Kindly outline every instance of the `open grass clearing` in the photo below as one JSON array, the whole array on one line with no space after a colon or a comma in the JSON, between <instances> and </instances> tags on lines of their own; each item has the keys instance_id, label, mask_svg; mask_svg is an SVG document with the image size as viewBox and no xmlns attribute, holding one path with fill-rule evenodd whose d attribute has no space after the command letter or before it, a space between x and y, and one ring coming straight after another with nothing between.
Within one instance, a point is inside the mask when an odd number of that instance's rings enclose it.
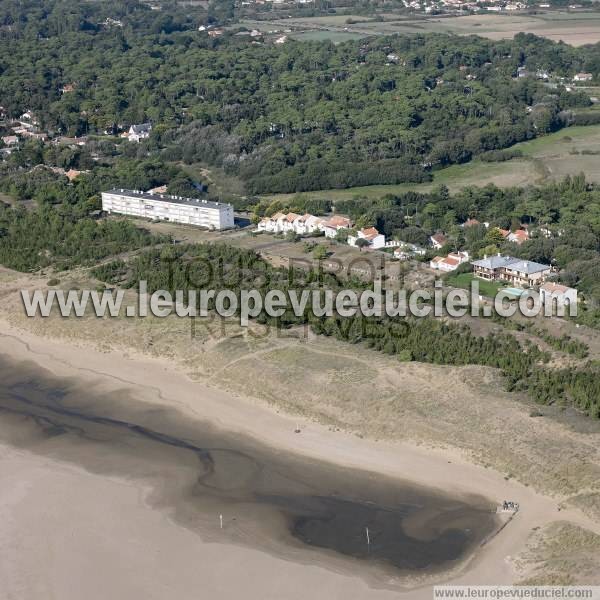
<instances>
[{"instance_id":1,"label":"open grass clearing","mask_svg":"<svg viewBox=\"0 0 600 600\"><path fill-rule=\"evenodd\" d=\"M523 151L523 157L503 162L484 162L477 159L462 165L454 165L435 172L433 182L421 184L376 185L342 189L310 191L297 194L270 194L267 198L287 200L297 195L305 197L339 200L348 199L357 196L367 199L379 198L387 194L400 194L408 191L427 192L439 185L445 185L452 191L457 191L465 187L493 184L502 187L522 186L531 184L540 185L553 181L557 181L568 175L576 175L583 172L588 180L600 183L600 156L593 154L577 154L585 151L600 152L600 125L568 127L546 136L513 146Z\"/></svg>"},{"instance_id":2,"label":"open grass clearing","mask_svg":"<svg viewBox=\"0 0 600 600\"><path fill-rule=\"evenodd\" d=\"M472 273L462 273L460 274L451 274L446 280L446 285L464 289L470 289L471 285L475 280L478 284L481 295L493 298L498 292L498 291L506 286L502 283L486 281L482 279L474 277Z\"/></svg>"},{"instance_id":3,"label":"open grass clearing","mask_svg":"<svg viewBox=\"0 0 600 600\"><path fill-rule=\"evenodd\" d=\"M594 11L570 10L566 11L524 12L513 14L485 14L458 16L412 16L390 13L383 14L383 21L357 15L342 15L338 14L310 17L293 17L267 21L245 20L239 23L249 28L255 28L265 31L288 29L294 30L299 39L329 39L335 42L344 41L350 37L340 36L341 33L358 37L373 35L389 35L399 33L421 33L426 32L449 33L460 35L477 35L496 40L510 38L521 32L531 33L557 41L561 40L566 43L576 46L600 42L600 13ZM321 34L316 37L306 37L310 31Z\"/></svg>"}]
</instances>

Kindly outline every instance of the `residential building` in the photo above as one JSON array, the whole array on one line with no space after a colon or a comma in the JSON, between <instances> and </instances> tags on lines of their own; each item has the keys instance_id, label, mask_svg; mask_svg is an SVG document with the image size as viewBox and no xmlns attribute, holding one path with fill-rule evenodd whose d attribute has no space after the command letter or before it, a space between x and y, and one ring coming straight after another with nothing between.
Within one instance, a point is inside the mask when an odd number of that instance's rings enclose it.
<instances>
[{"instance_id":1,"label":"residential building","mask_svg":"<svg viewBox=\"0 0 600 600\"><path fill-rule=\"evenodd\" d=\"M13 146L18 144L19 140L17 136L15 135L9 136L11 135L2 137L2 142L7 146Z\"/></svg>"},{"instance_id":2,"label":"residential building","mask_svg":"<svg viewBox=\"0 0 600 600\"><path fill-rule=\"evenodd\" d=\"M102 192L102 209L110 214L114 213L193 225L220 230L234 227L234 216L233 207L229 204L169 195L122 189L114 189L107 192Z\"/></svg>"},{"instance_id":3,"label":"residential building","mask_svg":"<svg viewBox=\"0 0 600 600\"><path fill-rule=\"evenodd\" d=\"M577 302L577 290L573 288L553 282L547 282L540 286L540 299L543 304L548 304L555 303L556 305L569 306L569 305Z\"/></svg>"},{"instance_id":4,"label":"residential building","mask_svg":"<svg viewBox=\"0 0 600 600\"><path fill-rule=\"evenodd\" d=\"M577 73L573 78L574 81L581 82L591 81L593 79L593 75L590 73Z\"/></svg>"},{"instance_id":5,"label":"residential building","mask_svg":"<svg viewBox=\"0 0 600 600\"><path fill-rule=\"evenodd\" d=\"M479 225L481 224L478 220L473 218L470 218L462 224L462 227L465 228Z\"/></svg>"},{"instance_id":6,"label":"residential building","mask_svg":"<svg viewBox=\"0 0 600 600\"><path fill-rule=\"evenodd\" d=\"M527 230L521 229L514 232L510 232L506 237L507 240L515 243L519 245L523 244L523 243L529 239L529 234Z\"/></svg>"},{"instance_id":7,"label":"residential building","mask_svg":"<svg viewBox=\"0 0 600 600\"><path fill-rule=\"evenodd\" d=\"M311 234L320 230L320 226L323 221L324 220L311 214L307 213L298 217L293 221L294 229L295 233L299 235Z\"/></svg>"},{"instance_id":8,"label":"residential building","mask_svg":"<svg viewBox=\"0 0 600 600\"><path fill-rule=\"evenodd\" d=\"M456 270L460 264L468 261L470 255L466 252L457 252L455 253L450 253L445 257L435 256L430 262L430 268L437 270L448 272Z\"/></svg>"},{"instance_id":9,"label":"residential building","mask_svg":"<svg viewBox=\"0 0 600 600\"><path fill-rule=\"evenodd\" d=\"M426 250L418 245L401 241L398 246L394 251L394 257L401 260L408 260L416 256L423 256L426 254Z\"/></svg>"},{"instance_id":10,"label":"residential building","mask_svg":"<svg viewBox=\"0 0 600 600\"><path fill-rule=\"evenodd\" d=\"M265 217L261 219L257 226L257 230L274 233L278 233L292 231L299 235L305 235L314 233L323 230L325 221L322 217L317 217L308 213L301 215L294 213L290 213L286 214L279 212L269 217Z\"/></svg>"},{"instance_id":11,"label":"residential building","mask_svg":"<svg viewBox=\"0 0 600 600\"><path fill-rule=\"evenodd\" d=\"M547 277L551 272L551 266L499 254L472 262L475 276L490 281L504 281L518 286L522 286L526 285L531 286L538 285L544 282Z\"/></svg>"},{"instance_id":12,"label":"residential building","mask_svg":"<svg viewBox=\"0 0 600 600\"><path fill-rule=\"evenodd\" d=\"M68 181L72 181L81 175L82 171L74 169L69 169L69 170L65 172L65 176L70 180Z\"/></svg>"},{"instance_id":13,"label":"residential building","mask_svg":"<svg viewBox=\"0 0 600 600\"><path fill-rule=\"evenodd\" d=\"M166 194L168 190L168 189L167 185L162 185L156 187L149 190L148 189L148 193L157 194Z\"/></svg>"},{"instance_id":14,"label":"residential building","mask_svg":"<svg viewBox=\"0 0 600 600\"><path fill-rule=\"evenodd\" d=\"M344 229L350 229L352 225L351 220L345 217L336 215L323 222L322 226L325 236L329 238L335 238L339 230Z\"/></svg>"},{"instance_id":15,"label":"residential building","mask_svg":"<svg viewBox=\"0 0 600 600\"><path fill-rule=\"evenodd\" d=\"M259 222L257 227L259 231L265 231L273 233L284 233L290 231L294 231L299 234L296 228L299 220L301 216L294 213L285 214L281 212L277 212L270 217L265 217Z\"/></svg>"},{"instance_id":16,"label":"residential building","mask_svg":"<svg viewBox=\"0 0 600 600\"><path fill-rule=\"evenodd\" d=\"M352 246L356 246L359 239L365 240L369 243L369 247L375 249L382 249L385 245L385 236L379 233L375 227L372 227L366 228L357 231L356 235L348 235L348 244Z\"/></svg>"},{"instance_id":17,"label":"residential building","mask_svg":"<svg viewBox=\"0 0 600 600\"><path fill-rule=\"evenodd\" d=\"M447 242L447 238L441 233L436 233L430 237L430 241L434 249L438 250L442 248Z\"/></svg>"},{"instance_id":18,"label":"residential building","mask_svg":"<svg viewBox=\"0 0 600 600\"><path fill-rule=\"evenodd\" d=\"M286 217L282 220L283 226L283 231L286 232L293 231L291 232L296 232L296 228L295 224L296 220L300 218L301 215L291 212L284 216Z\"/></svg>"},{"instance_id":19,"label":"residential building","mask_svg":"<svg viewBox=\"0 0 600 600\"><path fill-rule=\"evenodd\" d=\"M323 226L324 219L317 217L313 215L308 215L305 222L305 227L306 233L314 233L322 230Z\"/></svg>"},{"instance_id":20,"label":"residential building","mask_svg":"<svg viewBox=\"0 0 600 600\"><path fill-rule=\"evenodd\" d=\"M145 139L149 137L152 130L152 125L149 123L145 123L139 124L132 125L128 131L124 136L128 138L129 141L139 143L140 140Z\"/></svg>"}]
</instances>

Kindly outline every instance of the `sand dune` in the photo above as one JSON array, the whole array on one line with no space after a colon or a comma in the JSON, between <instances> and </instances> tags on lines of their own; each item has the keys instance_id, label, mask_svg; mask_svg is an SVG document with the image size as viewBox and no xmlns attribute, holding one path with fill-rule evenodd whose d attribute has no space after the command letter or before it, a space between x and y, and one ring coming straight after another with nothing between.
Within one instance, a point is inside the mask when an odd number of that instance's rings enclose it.
<instances>
[{"instance_id":1,"label":"sand dune","mask_svg":"<svg viewBox=\"0 0 600 600\"><path fill-rule=\"evenodd\" d=\"M285 561L251 548L209 542L173 523L166 515L147 506L144 490L123 479L94 475L62 463L2 447L0 462L3 484L0 494L0 548L4 558L2 578L7 598L80 598L82 589L99 590L98 597L126 598L195 597L201 588L211 598L288 598L305 598L308 585L314 598L397 598L399 593L376 589L359 572L355 576L338 572L324 563L318 566ZM559 512L557 502L489 469L470 464L455 451L427 449L405 443L377 442L330 430L315 423L301 423L302 434L293 434L297 420L249 399L235 396L190 380L165 360L122 357L119 353L105 353L37 337L2 323L0 327L0 350L15 360L30 360L60 377L74 377L97 392L127 390L139 400L170 406L229 431L244 433L278 449L408 480L456 494L482 494L491 499L511 498L521 503L522 511L499 535L481 549L463 570L450 576L452 583L509 584L520 578L511 560L524 548L531 530L563 518L598 533L600 526L574 509ZM405 592L410 598L431 597L431 589L427 586Z\"/></svg>"}]
</instances>

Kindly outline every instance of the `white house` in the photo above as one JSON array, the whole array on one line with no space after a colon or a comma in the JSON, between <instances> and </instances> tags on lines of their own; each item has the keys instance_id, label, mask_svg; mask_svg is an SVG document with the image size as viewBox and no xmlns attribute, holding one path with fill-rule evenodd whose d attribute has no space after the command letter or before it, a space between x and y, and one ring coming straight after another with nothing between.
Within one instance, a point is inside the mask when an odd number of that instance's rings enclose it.
<instances>
[{"instance_id":1,"label":"white house","mask_svg":"<svg viewBox=\"0 0 600 600\"><path fill-rule=\"evenodd\" d=\"M577 303L577 291L576 289L552 282L546 282L540 286L539 292L540 294L540 299L543 304L556 303L556 305L566 307L573 303Z\"/></svg>"},{"instance_id":2,"label":"white house","mask_svg":"<svg viewBox=\"0 0 600 600\"><path fill-rule=\"evenodd\" d=\"M294 213L290 213L286 214L279 212L269 217L265 217L258 222L257 230L274 233L284 233L289 231L293 231L299 235L311 234L323 230L324 226L325 220L308 213L301 215Z\"/></svg>"},{"instance_id":3,"label":"white house","mask_svg":"<svg viewBox=\"0 0 600 600\"><path fill-rule=\"evenodd\" d=\"M277 212L271 217L274 222L274 232L283 232L285 228L285 223L287 215L281 212Z\"/></svg>"},{"instance_id":4,"label":"white house","mask_svg":"<svg viewBox=\"0 0 600 600\"><path fill-rule=\"evenodd\" d=\"M442 248L447 242L447 238L442 234L440 233L436 233L430 237L430 241L434 249L438 250Z\"/></svg>"},{"instance_id":5,"label":"white house","mask_svg":"<svg viewBox=\"0 0 600 600\"><path fill-rule=\"evenodd\" d=\"M298 214L290 212L284 216L285 217L281 220L282 226L282 230L287 233L291 231L295 233L295 221L301 216Z\"/></svg>"},{"instance_id":6,"label":"white house","mask_svg":"<svg viewBox=\"0 0 600 600\"><path fill-rule=\"evenodd\" d=\"M423 256L427 253L425 249L415 244L400 241L399 245L394 251L394 257L403 260L407 260L415 256Z\"/></svg>"},{"instance_id":7,"label":"white house","mask_svg":"<svg viewBox=\"0 0 600 600\"><path fill-rule=\"evenodd\" d=\"M577 73L573 78L574 81L581 82L591 81L593 79L593 75L590 73Z\"/></svg>"},{"instance_id":8,"label":"white house","mask_svg":"<svg viewBox=\"0 0 600 600\"><path fill-rule=\"evenodd\" d=\"M102 209L108 213L116 213L133 216L187 224L220 230L234 227L234 216L233 207L229 204L162 194L154 194L140 191L120 189L114 189L107 192L102 192Z\"/></svg>"},{"instance_id":9,"label":"white house","mask_svg":"<svg viewBox=\"0 0 600 600\"><path fill-rule=\"evenodd\" d=\"M319 231L322 219L313 215L307 213L296 217L293 222L293 228L296 234L301 235L310 234Z\"/></svg>"},{"instance_id":10,"label":"white house","mask_svg":"<svg viewBox=\"0 0 600 600\"><path fill-rule=\"evenodd\" d=\"M448 272L456 270L460 264L468 261L470 255L466 252L459 252L455 253L449 253L446 258L437 256L430 261L430 268L437 270Z\"/></svg>"},{"instance_id":11,"label":"white house","mask_svg":"<svg viewBox=\"0 0 600 600\"><path fill-rule=\"evenodd\" d=\"M336 215L327 220L322 223L322 228L326 237L331 238L335 238L339 230L344 229L349 229L352 224L349 218Z\"/></svg>"},{"instance_id":12,"label":"white house","mask_svg":"<svg viewBox=\"0 0 600 600\"><path fill-rule=\"evenodd\" d=\"M149 123L144 123L142 124L132 125L126 135L129 141L140 143L138 142L142 139L145 139L149 137L152 130L152 125Z\"/></svg>"},{"instance_id":13,"label":"white house","mask_svg":"<svg viewBox=\"0 0 600 600\"><path fill-rule=\"evenodd\" d=\"M356 247L358 240L363 239L369 243L369 248L378 249L385 247L385 236L379 233L375 227L360 229L355 235L348 235L348 244Z\"/></svg>"},{"instance_id":14,"label":"white house","mask_svg":"<svg viewBox=\"0 0 600 600\"><path fill-rule=\"evenodd\" d=\"M318 231L321 231L323 227L324 219L317 217L313 215L308 215L306 219L305 224L306 233L314 233Z\"/></svg>"},{"instance_id":15,"label":"white house","mask_svg":"<svg viewBox=\"0 0 600 600\"><path fill-rule=\"evenodd\" d=\"M515 243L519 245L523 244L523 243L529 239L529 235L528 230L520 229L514 232L510 232L506 238L507 240Z\"/></svg>"}]
</instances>

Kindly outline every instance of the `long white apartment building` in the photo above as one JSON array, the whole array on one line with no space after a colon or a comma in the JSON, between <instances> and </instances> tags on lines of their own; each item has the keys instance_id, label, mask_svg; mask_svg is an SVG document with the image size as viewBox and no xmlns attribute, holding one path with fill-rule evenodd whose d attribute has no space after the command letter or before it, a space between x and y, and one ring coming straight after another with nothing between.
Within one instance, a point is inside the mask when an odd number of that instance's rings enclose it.
<instances>
[{"instance_id":1,"label":"long white apartment building","mask_svg":"<svg viewBox=\"0 0 600 600\"><path fill-rule=\"evenodd\" d=\"M121 189L114 189L102 193L102 209L108 213L117 213L131 216L168 221L219 230L231 228L234 226L234 213L233 208L230 204L158 193Z\"/></svg>"}]
</instances>

